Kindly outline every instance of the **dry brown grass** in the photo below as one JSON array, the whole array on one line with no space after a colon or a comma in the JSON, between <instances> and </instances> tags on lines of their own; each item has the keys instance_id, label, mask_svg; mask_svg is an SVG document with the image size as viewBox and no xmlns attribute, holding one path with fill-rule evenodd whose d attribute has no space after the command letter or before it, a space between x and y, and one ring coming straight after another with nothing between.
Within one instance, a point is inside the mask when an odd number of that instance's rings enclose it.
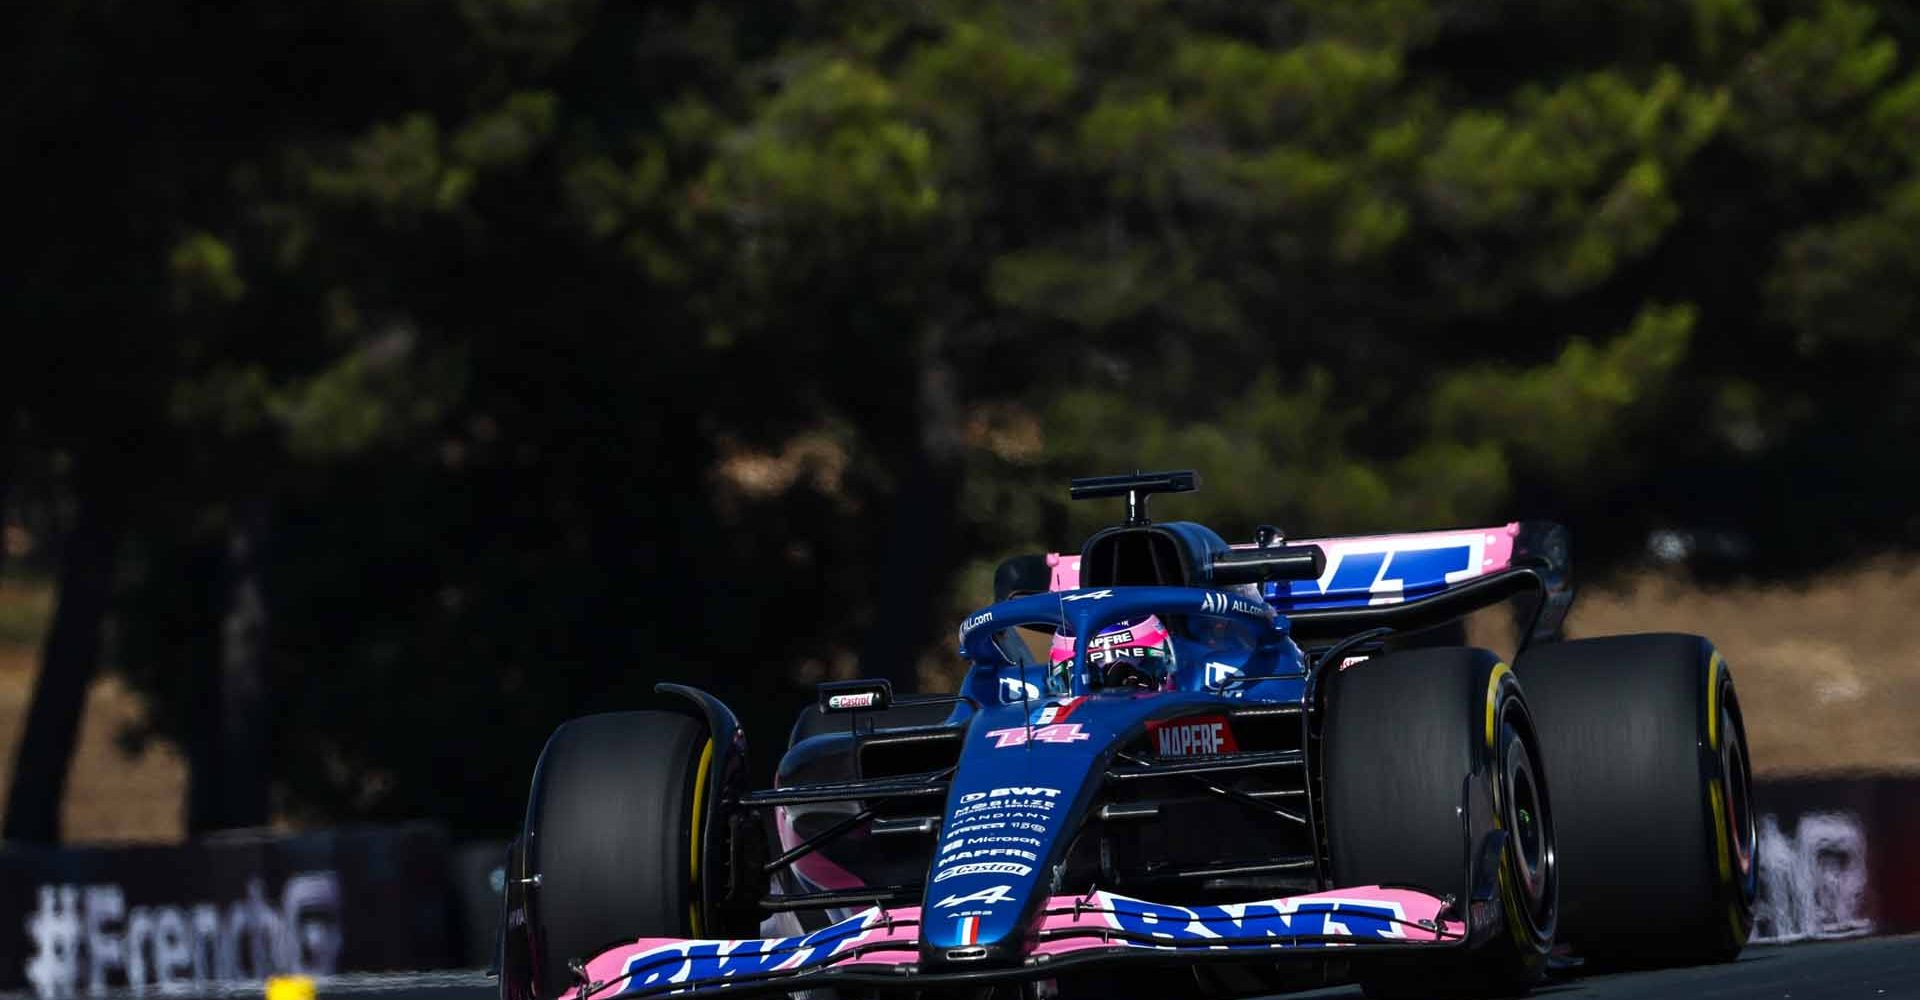
<instances>
[{"instance_id":1,"label":"dry brown grass","mask_svg":"<svg viewBox=\"0 0 1920 1000\"><path fill-rule=\"evenodd\" d=\"M187 771L183 757L172 747L157 743L131 758L118 747L115 736L144 712L142 701L116 678L105 677L91 685L62 812L63 832L68 842L173 842L183 837ZM0 644L0 791L8 787L37 667L38 645L15 641ZM23 607L43 611L50 605L44 588L8 582L0 585L0 604L18 613Z\"/></svg>"},{"instance_id":2,"label":"dry brown grass","mask_svg":"<svg viewBox=\"0 0 1920 1000\"><path fill-rule=\"evenodd\" d=\"M1683 631L1706 635L1716 643L1733 671L1746 721L1755 771L1771 775L1845 771L1920 771L1920 562L1883 559L1859 567L1828 573L1797 586L1744 586L1706 590L1652 575L1642 576L1615 590L1590 590L1580 596L1570 623L1569 634L1580 636L1620 632Z\"/></svg>"}]
</instances>

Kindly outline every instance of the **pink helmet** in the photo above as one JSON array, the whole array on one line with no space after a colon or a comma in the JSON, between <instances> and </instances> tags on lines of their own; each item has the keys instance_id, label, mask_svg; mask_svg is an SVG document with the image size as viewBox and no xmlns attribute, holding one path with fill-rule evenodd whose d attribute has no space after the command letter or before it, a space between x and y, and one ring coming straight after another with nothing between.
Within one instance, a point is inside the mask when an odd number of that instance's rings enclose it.
<instances>
[{"instance_id":1,"label":"pink helmet","mask_svg":"<svg viewBox=\"0 0 1920 1000\"><path fill-rule=\"evenodd\" d=\"M1104 629L1087 642L1087 660L1091 673L1108 686L1164 687L1170 680L1174 657L1171 634L1157 616L1150 615L1137 621L1117 623ZM1074 636L1055 633L1050 650L1050 659L1056 676L1061 676L1074 653L1075 641Z\"/></svg>"}]
</instances>

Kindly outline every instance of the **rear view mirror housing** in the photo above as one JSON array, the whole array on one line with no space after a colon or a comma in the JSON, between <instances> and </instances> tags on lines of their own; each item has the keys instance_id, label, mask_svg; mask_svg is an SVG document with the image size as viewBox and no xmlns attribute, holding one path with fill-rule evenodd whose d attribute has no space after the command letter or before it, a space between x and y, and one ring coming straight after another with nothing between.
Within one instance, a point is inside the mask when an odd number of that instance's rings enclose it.
<instances>
[{"instance_id":1,"label":"rear view mirror housing","mask_svg":"<svg viewBox=\"0 0 1920 1000\"><path fill-rule=\"evenodd\" d=\"M1215 554L1212 560L1212 584L1219 586L1253 584L1277 580L1317 580L1324 571L1326 563L1325 551L1318 545L1309 544L1251 549L1238 549Z\"/></svg>"}]
</instances>

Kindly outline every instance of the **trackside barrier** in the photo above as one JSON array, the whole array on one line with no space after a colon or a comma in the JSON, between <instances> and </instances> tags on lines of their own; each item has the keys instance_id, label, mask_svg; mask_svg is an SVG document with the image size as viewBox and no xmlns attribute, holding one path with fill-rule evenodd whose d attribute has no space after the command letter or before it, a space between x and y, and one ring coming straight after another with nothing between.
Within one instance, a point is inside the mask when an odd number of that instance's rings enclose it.
<instances>
[{"instance_id":1,"label":"trackside barrier","mask_svg":"<svg viewBox=\"0 0 1920 1000\"><path fill-rule=\"evenodd\" d=\"M1920 925L1920 776L1878 776L1874 777L1779 779L1756 783L1755 794L1760 880L1754 940L1775 943L1916 931Z\"/></svg>"},{"instance_id":2,"label":"trackside barrier","mask_svg":"<svg viewBox=\"0 0 1920 1000\"><path fill-rule=\"evenodd\" d=\"M193 994L223 982L258 982L280 976L324 976L343 971L442 968L466 962L450 936L448 840L439 827L421 824L395 827L348 828L289 835L236 833L178 846L52 849L9 845L0 849L0 991L27 988L46 1000L133 990Z\"/></svg>"},{"instance_id":3,"label":"trackside barrier","mask_svg":"<svg viewBox=\"0 0 1920 1000\"><path fill-rule=\"evenodd\" d=\"M265 981L276 981L282 1000L295 1000L303 979L388 971L484 967L492 957L505 842L451 843L442 829L429 823L387 827L354 827L290 835L232 834L179 846L53 849L0 846L0 991L30 990L42 1000L148 993L182 996L261 996ZM1920 776L1765 780L1755 788L1760 874L1755 941L1774 943L1920 931Z\"/></svg>"}]
</instances>

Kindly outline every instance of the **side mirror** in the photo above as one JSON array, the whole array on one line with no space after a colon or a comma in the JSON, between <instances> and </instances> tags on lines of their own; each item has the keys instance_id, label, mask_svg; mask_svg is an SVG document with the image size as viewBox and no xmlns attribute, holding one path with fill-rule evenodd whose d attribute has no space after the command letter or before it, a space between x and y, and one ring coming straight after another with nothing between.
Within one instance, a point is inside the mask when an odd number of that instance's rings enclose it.
<instances>
[{"instance_id":1,"label":"side mirror","mask_svg":"<svg viewBox=\"0 0 1920 1000\"><path fill-rule=\"evenodd\" d=\"M1014 556L1002 561L996 569L994 577L994 603L1030 594L1047 592L1051 589L1052 569L1045 554L1026 554Z\"/></svg>"}]
</instances>

